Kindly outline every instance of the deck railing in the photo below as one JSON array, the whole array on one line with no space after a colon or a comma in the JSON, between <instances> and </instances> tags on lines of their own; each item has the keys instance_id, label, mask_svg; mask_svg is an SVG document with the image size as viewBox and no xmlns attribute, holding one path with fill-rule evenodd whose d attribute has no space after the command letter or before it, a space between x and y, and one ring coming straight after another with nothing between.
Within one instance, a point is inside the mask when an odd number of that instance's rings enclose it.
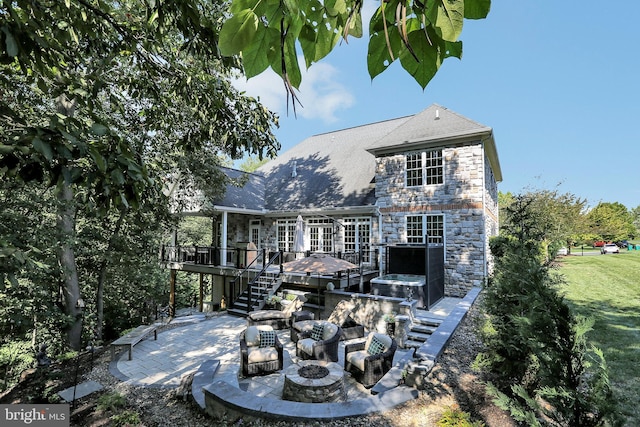
<instances>
[{"instance_id":1,"label":"deck railing","mask_svg":"<svg viewBox=\"0 0 640 427\"><path fill-rule=\"evenodd\" d=\"M174 246L162 245L160 256L161 262L190 263L199 265L222 266L221 260L224 254L226 254L226 265L240 268L244 268L256 260L253 265L262 266L264 263L261 257L266 256L268 261L279 251L271 251L267 252L260 250L231 247L224 249L219 247L205 246ZM369 251L355 252L349 251L343 252L325 253L336 258L345 260L359 266L362 258L362 265L366 268L379 269L378 254L378 249L368 250ZM283 256L276 263L291 261L296 259L296 252L283 252ZM314 252L306 251L303 256L309 256Z\"/></svg>"}]
</instances>

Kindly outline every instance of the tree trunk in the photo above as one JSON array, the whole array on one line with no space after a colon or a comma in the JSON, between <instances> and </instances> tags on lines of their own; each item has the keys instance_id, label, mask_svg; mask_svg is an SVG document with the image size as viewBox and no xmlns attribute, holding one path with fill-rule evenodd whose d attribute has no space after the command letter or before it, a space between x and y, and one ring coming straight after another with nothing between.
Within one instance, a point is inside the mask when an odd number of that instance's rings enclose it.
<instances>
[{"instance_id":1,"label":"tree trunk","mask_svg":"<svg viewBox=\"0 0 640 427\"><path fill-rule=\"evenodd\" d=\"M115 242L116 237L119 235L126 213L121 212L114 229L109 239L108 246L105 252L104 257L100 265L98 279L96 294L96 314L97 318L95 334L97 340L102 340L104 316L104 300L103 298L107 272L109 265L109 258Z\"/></svg>"},{"instance_id":2,"label":"tree trunk","mask_svg":"<svg viewBox=\"0 0 640 427\"><path fill-rule=\"evenodd\" d=\"M78 351L81 347L82 323L82 309L77 306L81 296L74 252L75 230L75 210L69 170L63 167L63 178L57 189L58 205L57 227L59 236L58 257L62 272L64 312L71 317L71 323L67 332L69 345L73 349Z\"/></svg>"}]
</instances>

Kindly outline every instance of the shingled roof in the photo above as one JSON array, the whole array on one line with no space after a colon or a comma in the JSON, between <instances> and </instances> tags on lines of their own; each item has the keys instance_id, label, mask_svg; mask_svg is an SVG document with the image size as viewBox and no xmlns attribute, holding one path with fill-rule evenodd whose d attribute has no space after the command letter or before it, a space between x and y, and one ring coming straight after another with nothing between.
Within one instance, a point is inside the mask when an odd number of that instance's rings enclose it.
<instances>
[{"instance_id":1,"label":"shingled roof","mask_svg":"<svg viewBox=\"0 0 640 427\"><path fill-rule=\"evenodd\" d=\"M303 210L340 209L371 206L375 205L375 156L415 149L481 140L485 141L485 150L490 161L497 181L503 180L491 128L473 121L437 104L433 104L425 110L415 115L373 123L309 137L258 169L257 173L264 176L264 181L258 185L264 185L264 206L257 199L250 203L252 208L263 208L268 212L298 212ZM234 206L240 205L242 195L234 194ZM255 185L245 197L257 197Z\"/></svg>"},{"instance_id":2,"label":"shingled roof","mask_svg":"<svg viewBox=\"0 0 640 427\"><path fill-rule=\"evenodd\" d=\"M469 119L437 104L432 105L420 113L413 116L392 132L380 138L366 149L372 153L379 154L408 150L427 145L433 146L440 145L449 145L458 141L466 141L477 140L483 137L491 137L492 129Z\"/></svg>"},{"instance_id":3,"label":"shingled roof","mask_svg":"<svg viewBox=\"0 0 640 427\"><path fill-rule=\"evenodd\" d=\"M261 167L258 172L265 174L266 197L265 205L268 210L277 211L292 211L310 209L344 208L359 206L371 206L375 204L374 190L375 156L365 150L382 135L386 135L406 122L411 117L404 117L313 136L308 138Z\"/></svg>"}]
</instances>

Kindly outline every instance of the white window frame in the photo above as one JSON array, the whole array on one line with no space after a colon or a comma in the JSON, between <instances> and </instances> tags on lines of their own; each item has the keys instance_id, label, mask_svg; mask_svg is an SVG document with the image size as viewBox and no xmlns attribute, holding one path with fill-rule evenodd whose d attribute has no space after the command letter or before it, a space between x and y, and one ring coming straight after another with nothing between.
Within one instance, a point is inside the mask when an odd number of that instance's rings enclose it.
<instances>
[{"instance_id":1,"label":"white window frame","mask_svg":"<svg viewBox=\"0 0 640 427\"><path fill-rule=\"evenodd\" d=\"M294 244L296 223L296 219L280 219L276 221L276 232L278 249L285 252L289 252L294 250Z\"/></svg>"},{"instance_id":2,"label":"white window frame","mask_svg":"<svg viewBox=\"0 0 640 427\"><path fill-rule=\"evenodd\" d=\"M444 171L445 165L443 151L442 149L433 150L418 152L413 152L405 154L405 186L409 188L414 188L426 186L440 185L444 184ZM437 163L434 165L430 163L435 162Z\"/></svg>"},{"instance_id":3,"label":"white window frame","mask_svg":"<svg viewBox=\"0 0 640 427\"><path fill-rule=\"evenodd\" d=\"M255 244L256 248L260 248L261 230L261 221L259 220L250 220L249 227L249 241Z\"/></svg>"},{"instance_id":4,"label":"white window frame","mask_svg":"<svg viewBox=\"0 0 640 427\"><path fill-rule=\"evenodd\" d=\"M371 263L371 255L370 251L371 247L372 231L372 224L371 217L352 217L343 219L344 229L343 243L345 252L352 252L356 253L360 251L360 246L362 243L363 249L363 263Z\"/></svg>"},{"instance_id":5,"label":"white window frame","mask_svg":"<svg viewBox=\"0 0 640 427\"><path fill-rule=\"evenodd\" d=\"M428 232L429 244L445 245L445 214L418 214L416 215L407 215L405 218L406 241L410 244L423 244L425 243L424 239L425 231ZM412 232L416 227L412 226L412 224L416 224L418 228L418 232ZM441 232L437 234L433 233L434 227Z\"/></svg>"},{"instance_id":6,"label":"white window frame","mask_svg":"<svg viewBox=\"0 0 640 427\"><path fill-rule=\"evenodd\" d=\"M335 227L334 220L329 218L311 218L307 220L307 236L311 253L312 252L317 252L332 253L335 249L335 238L334 233L336 232Z\"/></svg>"}]
</instances>

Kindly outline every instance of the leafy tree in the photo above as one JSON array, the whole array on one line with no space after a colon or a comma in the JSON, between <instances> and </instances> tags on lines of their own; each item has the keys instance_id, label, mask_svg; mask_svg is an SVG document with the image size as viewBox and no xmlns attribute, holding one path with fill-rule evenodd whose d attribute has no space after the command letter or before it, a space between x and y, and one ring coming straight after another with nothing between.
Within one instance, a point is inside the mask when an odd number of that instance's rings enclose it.
<instances>
[{"instance_id":1,"label":"leafy tree","mask_svg":"<svg viewBox=\"0 0 640 427\"><path fill-rule=\"evenodd\" d=\"M600 203L588 213L588 219L593 234L598 236L605 241L616 241L630 238L635 235L636 228L633 223L634 217L623 204L617 202L613 203Z\"/></svg>"},{"instance_id":2,"label":"leafy tree","mask_svg":"<svg viewBox=\"0 0 640 427\"><path fill-rule=\"evenodd\" d=\"M248 78L258 75L269 67L282 77L289 94L295 100L294 88L299 88L302 78L298 64L297 47L301 49L307 67L319 61L331 52L341 38L348 42L348 37L363 37L363 26L361 12L363 0L326 1L312 0L274 1L244 0L233 0L230 7L231 17L225 21L220 33L220 49L223 55L242 54L245 73ZM434 76L445 59L451 57L462 58L462 42L458 40L462 31L464 19L484 19L490 10L490 0L460 0L410 1L390 0L382 2L369 23L369 41L367 59L368 70L372 79L387 69L390 64L399 59L403 68L424 88Z\"/></svg>"},{"instance_id":3,"label":"leafy tree","mask_svg":"<svg viewBox=\"0 0 640 427\"><path fill-rule=\"evenodd\" d=\"M564 246L570 248L585 233L586 227L584 211L585 211L586 201L570 193L561 193L557 190L536 189L517 196L521 209L526 203L526 215L530 217L530 229L526 232L535 234L541 243L547 256L552 258L559 247ZM520 226L517 222L524 220L511 211L517 199L512 193L499 193L499 199L501 227L514 233L516 228Z\"/></svg>"},{"instance_id":4,"label":"leafy tree","mask_svg":"<svg viewBox=\"0 0 640 427\"><path fill-rule=\"evenodd\" d=\"M633 225L635 228L635 230L633 234L633 238L637 237L635 236L640 236L640 204L638 207L634 208L631 212L631 213L633 220Z\"/></svg>"},{"instance_id":5,"label":"leafy tree","mask_svg":"<svg viewBox=\"0 0 640 427\"><path fill-rule=\"evenodd\" d=\"M43 187L52 186L56 196L57 262L60 266L64 310L69 319L69 342L73 348L80 348L81 313L75 302L81 297L82 280L77 267L76 220L79 209L92 209L103 216L115 210L123 214L136 211L149 193L161 194L162 185L173 177L193 175L194 188L214 182L221 186L208 186L204 189L219 193L225 182L217 166L221 153L236 159L244 153L273 156L279 147L271 132L276 118L255 100L240 94L229 84L228 77L238 65L237 57L220 57L217 49L218 31L225 8L225 3L195 0L177 2L101 1L71 0L55 2L17 0L1 2L0 8L0 179L42 183ZM5 273L5 279L12 282L23 267L28 248L18 252L10 241L2 237L0 243L1 255L13 268Z\"/></svg>"},{"instance_id":6,"label":"leafy tree","mask_svg":"<svg viewBox=\"0 0 640 427\"><path fill-rule=\"evenodd\" d=\"M250 156L243 161L239 167L240 170L247 172L253 172L263 165L269 160L265 159L259 159L254 156Z\"/></svg>"},{"instance_id":7,"label":"leafy tree","mask_svg":"<svg viewBox=\"0 0 640 427\"><path fill-rule=\"evenodd\" d=\"M568 306L556 290L563 278L551 271L549 262L545 262L541 242L545 235L546 219L540 215L536 199L527 194L514 196L512 204L506 210L505 226L499 238L492 240L491 248L496 260L494 275L486 288L483 308L487 316L480 332L487 349L477 357L476 365L493 375L488 389L499 406L510 411L515 420L531 425L576 426L602 425L615 417L614 405L608 380L606 364L601 351L587 345L586 336L593 322L574 318Z\"/></svg>"}]
</instances>

